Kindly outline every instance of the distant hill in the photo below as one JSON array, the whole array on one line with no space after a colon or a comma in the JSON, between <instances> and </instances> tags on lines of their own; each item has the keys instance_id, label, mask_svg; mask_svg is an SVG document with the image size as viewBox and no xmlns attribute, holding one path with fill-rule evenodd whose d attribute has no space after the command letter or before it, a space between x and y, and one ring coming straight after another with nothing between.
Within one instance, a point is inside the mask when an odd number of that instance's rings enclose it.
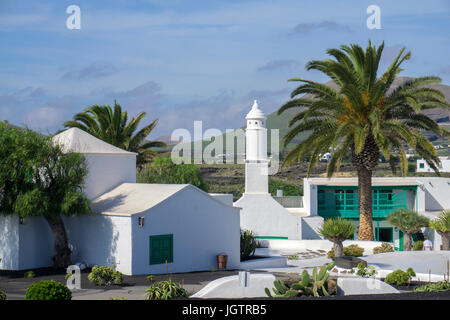
<instances>
[{"instance_id":1,"label":"distant hill","mask_svg":"<svg viewBox=\"0 0 450 320\"><path fill-rule=\"evenodd\" d=\"M298 107L286 110L282 115L278 115L276 111L267 115L266 125L267 129L279 129L279 133L280 139L289 131L288 124L291 118L303 108ZM446 110L438 108L422 111L434 120L443 124L450 121L450 110ZM450 101L450 86L441 84L433 85L426 86L437 89L443 92L447 100ZM286 150L290 149L296 144L304 140L309 134L305 132L297 137L291 144L287 146ZM392 90L399 86L399 85L412 78L410 77L398 77L394 82L391 89ZM438 137L432 133L425 133L425 135L431 142L439 139L442 140L442 137ZM327 85L336 88L334 81L330 81L325 84ZM211 143L208 141L202 141L203 148ZM270 135L268 138L268 152L270 152ZM227 135L223 133L224 145L226 140ZM450 141L448 138L444 138L445 141ZM282 145L280 143L280 149L282 149ZM306 98L309 95L305 95Z\"/></svg>"}]
</instances>

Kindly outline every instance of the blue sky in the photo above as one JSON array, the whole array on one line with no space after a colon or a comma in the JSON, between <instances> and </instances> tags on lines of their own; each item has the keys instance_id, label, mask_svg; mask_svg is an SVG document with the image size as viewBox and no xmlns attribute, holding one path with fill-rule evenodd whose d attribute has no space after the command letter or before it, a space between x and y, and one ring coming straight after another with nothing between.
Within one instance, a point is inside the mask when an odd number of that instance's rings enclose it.
<instances>
[{"instance_id":1,"label":"blue sky","mask_svg":"<svg viewBox=\"0 0 450 320\"><path fill-rule=\"evenodd\" d=\"M329 1L279 0L275 1L257 0L240 1L236 0L183 0L58 0L48 1L0 0L0 119L48 132L55 132L76 113L93 104L113 104L115 98L132 116L142 111L147 112L147 121L158 117L160 121L151 138L168 135L176 128L193 129L193 120L204 120L203 128L236 128L244 125L244 118L254 99L259 99L261 108L267 113L275 111L287 100L295 84L285 81L294 76L323 82L329 80L318 72L305 71L304 65L310 60L326 58L325 49L338 47L342 44L357 43L365 47L369 38L377 45L384 41L386 45L382 68L403 46L412 51L412 59L405 64L404 76L439 75L450 86L449 36L450 24L450 0L410 1L375 1L355 0ZM66 25L66 8L73 3L81 8L81 30L67 30ZM381 8L381 30L370 30L366 27L367 7L374 4Z\"/></svg>"}]
</instances>

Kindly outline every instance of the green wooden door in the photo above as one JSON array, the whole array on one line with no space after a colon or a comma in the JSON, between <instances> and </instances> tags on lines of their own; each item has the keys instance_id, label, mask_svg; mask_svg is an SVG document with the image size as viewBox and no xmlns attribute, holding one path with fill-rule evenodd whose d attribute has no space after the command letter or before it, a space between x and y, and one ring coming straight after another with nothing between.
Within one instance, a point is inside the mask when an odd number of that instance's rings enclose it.
<instances>
[{"instance_id":1,"label":"green wooden door","mask_svg":"<svg viewBox=\"0 0 450 320\"><path fill-rule=\"evenodd\" d=\"M400 229L399 231L399 251L403 251L404 250L403 243L404 238L404 234Z\"/></svg>"},{"instance_id":2,"label":"green wooden door","mask_svg":"<svg viewBox=\"0 0 450 320\"><path fill-rule=\"evenodd\" d=\"M173 233L168 235L162 235L150 236L150 244L149 246L150 250L149 254L150 258L150 264L163 264L167 261L168 263L173 262Z\"/></svg>"}]
</instances>

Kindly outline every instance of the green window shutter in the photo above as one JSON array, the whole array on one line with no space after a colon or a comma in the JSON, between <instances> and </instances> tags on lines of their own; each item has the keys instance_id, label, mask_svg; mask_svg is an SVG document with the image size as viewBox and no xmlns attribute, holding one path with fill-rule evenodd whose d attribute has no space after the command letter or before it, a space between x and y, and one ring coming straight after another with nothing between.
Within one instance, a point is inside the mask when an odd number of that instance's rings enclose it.
<instances>
[{"instance_id":1,"label":"green window shutter","mask_svg":"<svg viewBox=\"0 0 450 320\"><path fill-rule=\"evenodd\" d=\"M173 262L173 233L168 235L162 235L150 236L150 254L149 252L150 258L150 264L163 264L167 262L169 263Z\"/></svg>"}]
</instances>

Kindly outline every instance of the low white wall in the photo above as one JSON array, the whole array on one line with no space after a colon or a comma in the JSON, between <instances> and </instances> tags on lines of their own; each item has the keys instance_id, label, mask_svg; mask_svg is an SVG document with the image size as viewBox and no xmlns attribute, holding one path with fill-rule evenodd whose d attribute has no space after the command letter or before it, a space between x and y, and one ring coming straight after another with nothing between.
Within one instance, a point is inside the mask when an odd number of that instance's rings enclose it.
<instances>
[{"instance_id":1,"label":"low white wall","mask_svg":"<svg viewBox=\"0 0 450 320\"><path fill-rule=\"evenodd\" d=\"M327 251L331 250L333 246L332 242L325 240L281 240L276 239L272 240L261 240L262 246L274 250L296 251L296 250L300 251L308 249L311 250L323 250ZM356 244L364 249L364 255L373 254L373 248L381 245L383 242L375 241L365 241L351 240L347 240L343 242L344 247L354 244Z\"/></svg>"},{"instance_id":2,"label":"low white wall","mask_svg":"<svg viewBox=\"0 0 450 320\"><path fill-rule=\"evenodd\" d=\"M220 278L209 283L198 292L191 296L191 298L223 298L227 299L250 298L266 297L265 288L269 288L272 293L273 284L276 278L273 274L250 274L248 280L248 287L243 287L239 286L239 275Z\"/></svg>"}]
</instances>

